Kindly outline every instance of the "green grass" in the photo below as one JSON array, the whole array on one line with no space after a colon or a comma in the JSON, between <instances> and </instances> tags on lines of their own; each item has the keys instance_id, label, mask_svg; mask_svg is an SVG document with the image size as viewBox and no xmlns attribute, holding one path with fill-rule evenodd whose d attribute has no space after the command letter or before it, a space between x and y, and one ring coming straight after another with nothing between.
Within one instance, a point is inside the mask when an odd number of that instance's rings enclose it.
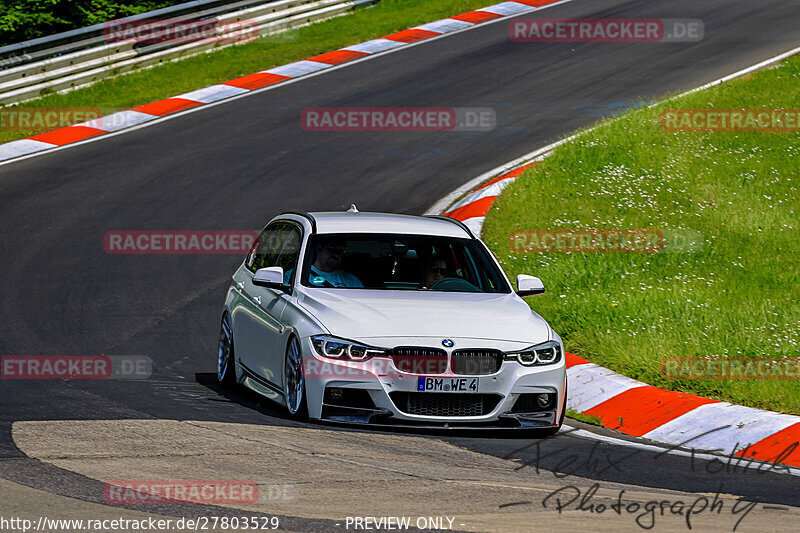
<instances>
[{"instance_id":1,"label":"green grass","mask_svg":"<svg viewBox=\"0 0 800 533\"><path fill-rule=\"evenodd\" d=\"M287 32L265 37L251 43L235 46L149 69L144 69L112 79L105 80L89 87L62 94L54 94L21 104L20 107L79 108L99 108L108 114L236 78L375 38L421 24L473 10L488 5L486 0L383 0L374 6L358 9L354 13ZM0 131L0 142L6 142L39 133L35 131Z\"/></svg>"},{"instance_id":2,"label":"green grass","mask_svg":"<svg viewBox=\"0 0 800 533\"><path fill-rule=\"evenodd\" d=\"M800 385L798 381L692 380L668 381L660 375L660 360L667 357L724 356L767 357L800 355L800 220L800 133L667 133L660 128L659 115L664 108L800 108L800 57L795 56L780 66L651 108L641 107L608 121L558 149L542 163L531 168L505 190L489 212L482 234L509 274L526 273L542 277L548 292L527 300L564 338L568 351L650 384L760 408L800 414ZM508 235L517 230L546 228L694 230L704 235L703 249L692 253L512 253Z\"/></svg>"},{"instance_id":3,"label":"green grass","mask_svg":"<svg viewBox=\"0 0 800 533\"><path fill-rule=\"evenodd\" d=\"M595 416L587 415L581 413L577 411L571 409L567 409L566 414L567 417L576 420L593 425L598 426L602 426L601 418Z\"/></svg>"}]
</instances>

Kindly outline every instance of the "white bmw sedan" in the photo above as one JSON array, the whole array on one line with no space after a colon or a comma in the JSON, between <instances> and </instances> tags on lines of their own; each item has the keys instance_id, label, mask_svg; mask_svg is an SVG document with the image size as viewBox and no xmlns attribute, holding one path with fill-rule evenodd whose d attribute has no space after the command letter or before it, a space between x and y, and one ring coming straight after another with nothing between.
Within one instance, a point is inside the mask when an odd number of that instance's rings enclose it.
<instances>
[{"instance_id":1,"label":"white bmw sedan","mask_svg":"<svg viewBox=\"0 0 800 533\"><path fill-rule=\"evenodd\" d=\"M354 207L346 212L287 212L276 217L264 228L232 280L222 312L218 359L218 379L225 385L241 384L285 406L291 415L344 423L462 428L538 428L549 434L556 433L563 423L567 385L563 341L520 297L544 292L540 279L519 274L515 292L491 252L463 223L449 218L358 212Z\"/></svg>"}]
</instances>

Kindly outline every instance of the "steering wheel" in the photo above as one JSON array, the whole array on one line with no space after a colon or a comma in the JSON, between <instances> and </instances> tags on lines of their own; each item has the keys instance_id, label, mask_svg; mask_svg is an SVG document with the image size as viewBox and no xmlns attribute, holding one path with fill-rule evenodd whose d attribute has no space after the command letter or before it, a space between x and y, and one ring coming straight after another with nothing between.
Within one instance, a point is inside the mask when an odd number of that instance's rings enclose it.
<instances>
[{"instance_id":1,"label":"steering wheel","mask_svg":"<svg viewBox=\"0 0 800 533\"><path fill-rule=\"evenodd\" d=\"M432 290L448 291L453 292L480 292L480 289L471 283L461 278L453 277L446 277L436 281L430 285L429 289Z\"/></svg>"}]
</instances>

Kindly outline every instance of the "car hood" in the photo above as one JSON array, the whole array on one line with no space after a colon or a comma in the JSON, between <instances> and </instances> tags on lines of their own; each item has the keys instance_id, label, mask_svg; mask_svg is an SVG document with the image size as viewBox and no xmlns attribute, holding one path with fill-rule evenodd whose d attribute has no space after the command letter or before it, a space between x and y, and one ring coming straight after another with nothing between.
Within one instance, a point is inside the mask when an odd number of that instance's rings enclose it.
<instances>
[{"instance_id":1,"label":"car hood","mask_svg":"<svg viewBox=\"0 0 800 533\"><path fill-rule=\"evenodd\" d=\"M546 322L515 294L487 294L415 291L401 291L313 288L300 294L298 303L316 317L332 335L353 340L392 337L422 337L486 339L534 344L549 340L550 330Z\"/></svg>"}]
</instances>

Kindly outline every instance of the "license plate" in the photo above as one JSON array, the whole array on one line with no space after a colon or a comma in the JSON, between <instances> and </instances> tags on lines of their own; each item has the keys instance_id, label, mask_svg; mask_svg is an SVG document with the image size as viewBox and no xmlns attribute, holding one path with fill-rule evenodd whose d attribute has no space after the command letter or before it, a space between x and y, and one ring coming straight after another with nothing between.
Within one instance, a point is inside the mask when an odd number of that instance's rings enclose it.
<instances>
[{"instance_id":1,"label":"license plate","mask_svg":"<svg viewBox=\"0 0 800 533\"><path fill-rule=\"evenodd\" d=\"M422 392L478 392L479 382L479 378L443 378L419 377L418 382L417 391Z\"/></svg>"}]
</instances>

